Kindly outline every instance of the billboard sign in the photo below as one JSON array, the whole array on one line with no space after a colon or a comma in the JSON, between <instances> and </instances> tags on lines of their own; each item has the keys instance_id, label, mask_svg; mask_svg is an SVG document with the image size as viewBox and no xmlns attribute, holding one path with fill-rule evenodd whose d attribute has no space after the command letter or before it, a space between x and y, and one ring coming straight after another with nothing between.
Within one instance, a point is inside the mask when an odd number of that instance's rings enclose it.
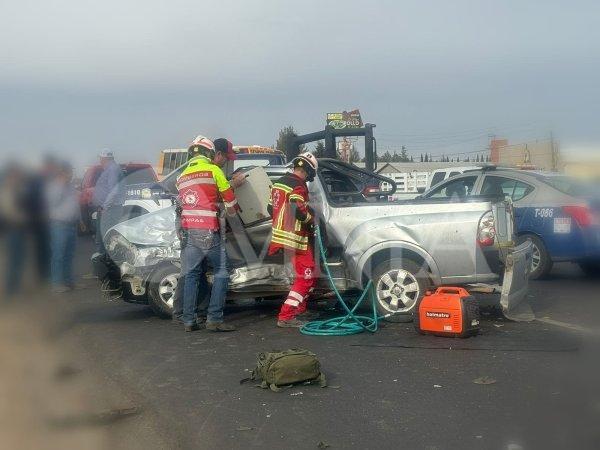
<instances>
[{"instance_id":1,"label":"billboard sign","mask_svg":"<svg viewBox=\"0 0 600 450\"><path fill-rule=\"evenodd\" d=\"M328 113L326 117L326 122L327 126L331 126L335 129L354 128L360 128L364 126L362 120L359 109L357 109L350 111L345 111L338 113Z\"/></svg>"}]
</instances>

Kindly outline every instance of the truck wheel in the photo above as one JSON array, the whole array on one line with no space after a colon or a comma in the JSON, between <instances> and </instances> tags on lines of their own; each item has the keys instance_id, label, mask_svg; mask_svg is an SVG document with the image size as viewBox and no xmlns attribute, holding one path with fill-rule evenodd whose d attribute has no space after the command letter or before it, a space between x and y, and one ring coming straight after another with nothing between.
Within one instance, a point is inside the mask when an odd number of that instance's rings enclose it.
<instances>
[{"instance_id":1,"label":"truck wheel","mask_svg":"<svg viewBox=\"0 0 600 450\"><path fill-rule=\"evenodd\" d=\"M541 279L547 276L551 271L553 266L553 262L542 240L538 237L534 235L524 235L519 238L519 243L522 243L528 240L532 242L533 247L532 260L529 278L533 280Z\"/></svg>"},{"instance_id":2,"label":"truck wheel","mask_svg":"<svg viewBox=\"0 0 600 450\"><path fill-rule=\"evenodd\" d=\"M160 266L151 276L148 288L148 295L149 305L156 315L165 318L171 318L174 305L174 298L180 272L179 268L171 264Z\"/></svg>"},{"instance_id":3,"label":"truck wheel","mask_svg":"<svg viewBox=\"0 0 600 450\"><path fill-rule=\"evenodd\" d=\"M372 280L375 291L377 310L380 316L392 314L384 320L392 322L409 322L413 319L412 315L418 300L423 297L430 285L430 281L427 271L414 261L398 258L380 263L374 270Z\"/></svg>"}]
</instances>

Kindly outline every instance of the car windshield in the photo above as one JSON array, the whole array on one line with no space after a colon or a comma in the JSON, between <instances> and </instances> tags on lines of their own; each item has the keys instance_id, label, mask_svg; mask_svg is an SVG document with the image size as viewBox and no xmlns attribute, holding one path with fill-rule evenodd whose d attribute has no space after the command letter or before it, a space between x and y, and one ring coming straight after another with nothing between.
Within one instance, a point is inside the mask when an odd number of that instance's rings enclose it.
<instances>
[{"instance_id":1,"label":"car windshield","mask_svg":"<svg viewBox=\"0 0 600 450\"><path fill-rule=\"evenodd\" d=\"M156 180L156 177L153 169L149 167L144 167L140 168L125 168L125 181L126 185L146 183L152 182Z\"/></svg>"},{"instance_id":2,"label":"car windshield","mask_svg":"<svg viewBox=\"0 0 600 450\"><path fill-rule=\"evenodd\" d=\"M372 199L368 198L365 193L370 187L379 190L380 183L383 181L392 181L387 178L369 173L348 164L329 160L326 162L322 162L319 170L319 174L321 181L330 201L334 204L363 203L372 203Z\"/></svg>"},{"instance_id":3,"label":"car windshield","mask_svg":"<svg viewBox=\"0 0 600 450\"><path fill-rule=\"evenodd\" d=\"M177 193L176 183L178 178L185 168L187 164L184 164L171 173L161 181L161 183L166 192L171 193Z\"/></svg>"}]
</instances>

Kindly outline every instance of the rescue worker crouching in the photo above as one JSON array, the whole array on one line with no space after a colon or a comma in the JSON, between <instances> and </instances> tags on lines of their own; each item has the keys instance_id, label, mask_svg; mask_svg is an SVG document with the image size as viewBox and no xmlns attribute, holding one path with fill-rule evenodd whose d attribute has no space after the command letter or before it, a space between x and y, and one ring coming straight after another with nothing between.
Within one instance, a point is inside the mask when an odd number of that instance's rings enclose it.
<instances>
[{"instance_id":1,"label":"rescue worker crouching","mask_svg":"<svg viewBox=\"0 0 600 450\"><path fill-rule=\"evenodd\" d=\"M283 328L294 327L298 328L304 325L304 321L298 319L297 316L304 313L307 307L307 299L314 288L315 280L314 274L315 268L315 261L312 243L314 217L308 205L309 199L308 188L306 182L314 179L318 166L317 160L313 154L307 152L301 154L293 160L293 172L286 174L272 186L269 208L272 218L272 235L269 250L269 256L283 250L286 257L290 257L294 268L295 277L289 293L279 313L277 326Z\"/></svg>"},{"instance_id":2,"label":"rescue worker crouching","mask_svg":"<svg viewBox=\"0 0 600 450\"><path fill-rule=\"evenodd\" d=\"M186 331L198 330L196 315L198 296L198 284L205 279L205 259L213 269L213 282L207 314L206 329L212 331L234 331L235 327L223 323L223 312L229 277L224 239L221 235L221 228L219 214L219 203L223 202L228 215L235 215L239 207L234 193L221 168L212 162L215 157L215 144L204 136L197 136L189 147L190 162L177 180L178 198L181 208L182 252L183 304L183 313L182 320Z\"/></svg>"}]
</instances>

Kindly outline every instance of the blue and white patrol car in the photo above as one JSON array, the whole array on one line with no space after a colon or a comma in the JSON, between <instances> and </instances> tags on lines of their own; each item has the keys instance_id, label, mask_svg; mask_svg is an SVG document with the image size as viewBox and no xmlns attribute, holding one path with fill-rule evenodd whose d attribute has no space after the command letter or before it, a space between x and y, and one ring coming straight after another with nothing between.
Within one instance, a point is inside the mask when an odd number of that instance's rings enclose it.
<instances>
[{"instance_id":1,"label":"blue and white patrol car","mask_svg":"<svg viewBox=\"0 0 600 450\"><path fill-rule=\"evenodd\" d=\"M450 178L432 187L423 197L427 198L475 196L502 196L512 199L515 209L516 231L520 241L529 240L533 242L533 254L531 278L535 279L543 277L551 271L554 262L568 261L578 263L589 275L598 275L600 271L600 198L593 188L567 176L554 173L488 167Z\"/></svg>"}]
</instances>

